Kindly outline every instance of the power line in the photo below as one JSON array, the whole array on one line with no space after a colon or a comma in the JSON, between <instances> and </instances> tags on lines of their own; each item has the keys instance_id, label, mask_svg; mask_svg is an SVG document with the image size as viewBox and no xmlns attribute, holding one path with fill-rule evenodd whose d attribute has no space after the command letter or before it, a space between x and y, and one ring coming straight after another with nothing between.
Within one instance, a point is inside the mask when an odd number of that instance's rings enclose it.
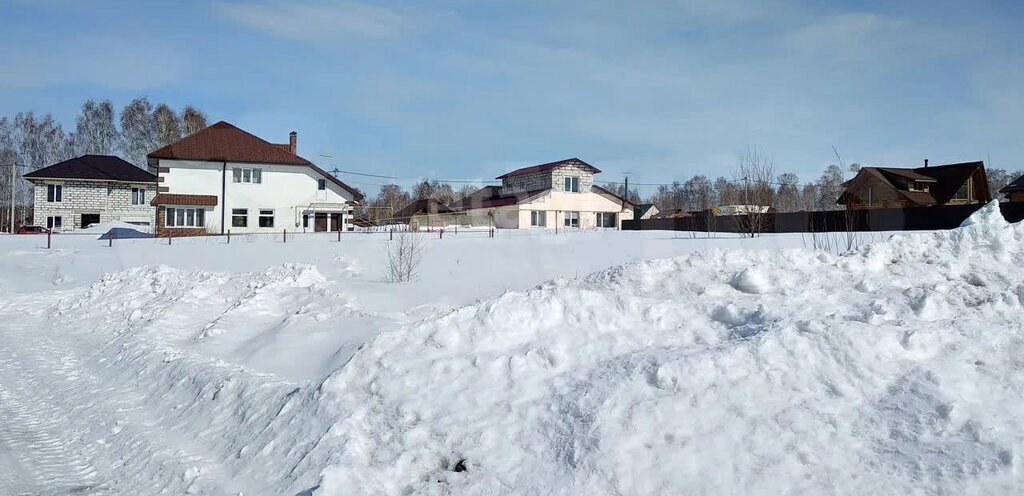
<instances>
[{"instance_id":1,"label":"power line","mask_svg":"<svg viewBox=\"0 0 1024 496\"><path fill-rule=\"evenodd\" d=\"M394 176L388 176L365 173L349 171L340 170L336 168L330 171L335 174L341 173L342 174L346 174L362 176L379 178L388 179L399 179Z\"/></svg>"}]
</instances>

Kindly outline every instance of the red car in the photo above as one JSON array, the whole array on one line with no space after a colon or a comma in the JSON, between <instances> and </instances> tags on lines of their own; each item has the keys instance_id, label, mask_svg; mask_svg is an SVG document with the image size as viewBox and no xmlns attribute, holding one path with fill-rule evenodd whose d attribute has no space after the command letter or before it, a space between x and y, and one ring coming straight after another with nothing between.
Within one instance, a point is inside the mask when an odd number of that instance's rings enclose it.
<instances>
[{"instance_id":1,"label":"red car","mask_svg":"<svg viewBox=\"0 0 1024 496\"><path fill-rule=\"evenodd\" d=\"M44 228L40 226L22 226L17 229L17 234L44 234L48 232L48 229Z\"/></svg>"}]
</instances>

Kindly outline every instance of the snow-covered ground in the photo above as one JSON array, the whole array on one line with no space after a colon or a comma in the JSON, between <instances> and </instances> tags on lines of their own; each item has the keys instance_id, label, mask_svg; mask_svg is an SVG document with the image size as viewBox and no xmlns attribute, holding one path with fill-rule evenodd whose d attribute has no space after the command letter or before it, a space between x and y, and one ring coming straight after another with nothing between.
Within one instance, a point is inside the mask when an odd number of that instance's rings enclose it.
<instances>
[{"instance_id":1,"label":"snow-covered ground","mask_svg":"<svg viewBox=\"0 0 1024 496\"><path fill-rule=\"evenodd\" d=\"M706 238L668 232L509 233L429 234L418 280L400 285L383 282L387 234L304 235L288 239L252 236L224 239L116 240L112 248L93 236L54 235L51 251L40 236L0 237L0 494L683 494L778 493L984 494L1020 492L1024 385L1023 227L1009 226L989 207L972 218L978 224L954 231L871 237L869 245L846 257L806 250L800 235Z\"/></svg>"}]
</instances>

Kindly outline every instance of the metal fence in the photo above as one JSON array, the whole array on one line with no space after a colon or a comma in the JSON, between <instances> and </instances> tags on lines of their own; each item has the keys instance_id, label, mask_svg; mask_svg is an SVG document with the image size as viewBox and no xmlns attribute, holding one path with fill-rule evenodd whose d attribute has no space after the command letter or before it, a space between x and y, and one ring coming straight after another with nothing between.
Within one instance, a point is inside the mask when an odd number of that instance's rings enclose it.
<instances>
[{"instance_id":1,"label":"metal fence","mask_svg":"<svg viewBox=\"0 0 1024 496\"><path fill-rule=\"evenodd\" d=\"M965 205L861 210L815 211L763 214L760 233L800 233L850 231L885 231L950 229L958 227L972 214L984 205L980 204ZM706 211L689 216L678 218L635 220L627 220L622 223L622 230L666 230L735 233L748 232L749 223L744 223L741 215L715 216ZM1024 202L1006 202L1000 204L1001 213L1008 222L1017 222L1024 219Z\"/></svg>"}]
</instances>

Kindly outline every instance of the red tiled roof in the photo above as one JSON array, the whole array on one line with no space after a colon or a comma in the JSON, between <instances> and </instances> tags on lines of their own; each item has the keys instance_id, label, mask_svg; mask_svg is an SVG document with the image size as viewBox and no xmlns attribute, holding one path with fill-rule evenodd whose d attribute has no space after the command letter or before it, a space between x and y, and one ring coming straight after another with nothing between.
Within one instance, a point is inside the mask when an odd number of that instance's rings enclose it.
<instances>
[{"instance_id":1,"label":"red tiled roof","mask_svg":"<svg viewBox=\"0 0 1024 496\"><path fill-rule=\"evenodd\" d=\"M215 206L219 203L217 196L211 195L198 195L178 194L158 193L151 202L151 206L168 205L197 206Z\"/></svg>"},{"instance_id":2,"label":"red tiled roof","mask_svg":"<svg viewBox=\"0 0 1024 496\"><path fill-rule=\"evenodd\" d=\"M559 166L574 165L582 167L593 173L600 173L601 171L595 167L578 158L571 158L563 160L528 167L515 170L497 177L496 179L501 179L514 176L538 172L549 171Z\"/></svg>"},{"instance_id":3,"label":"red tiled roof","mask_svg":"<svg viewBox=\"0 0 1024 496\"><path fill-rule=\"evenodd\" d=\"M264 140L224 121L220 121L183 139L148 154L148 158L212 161L224 161L248 163L261 163L295 165L313 165L308 160L291 153L287 149Z\"/></svg>"}]
</instances>

